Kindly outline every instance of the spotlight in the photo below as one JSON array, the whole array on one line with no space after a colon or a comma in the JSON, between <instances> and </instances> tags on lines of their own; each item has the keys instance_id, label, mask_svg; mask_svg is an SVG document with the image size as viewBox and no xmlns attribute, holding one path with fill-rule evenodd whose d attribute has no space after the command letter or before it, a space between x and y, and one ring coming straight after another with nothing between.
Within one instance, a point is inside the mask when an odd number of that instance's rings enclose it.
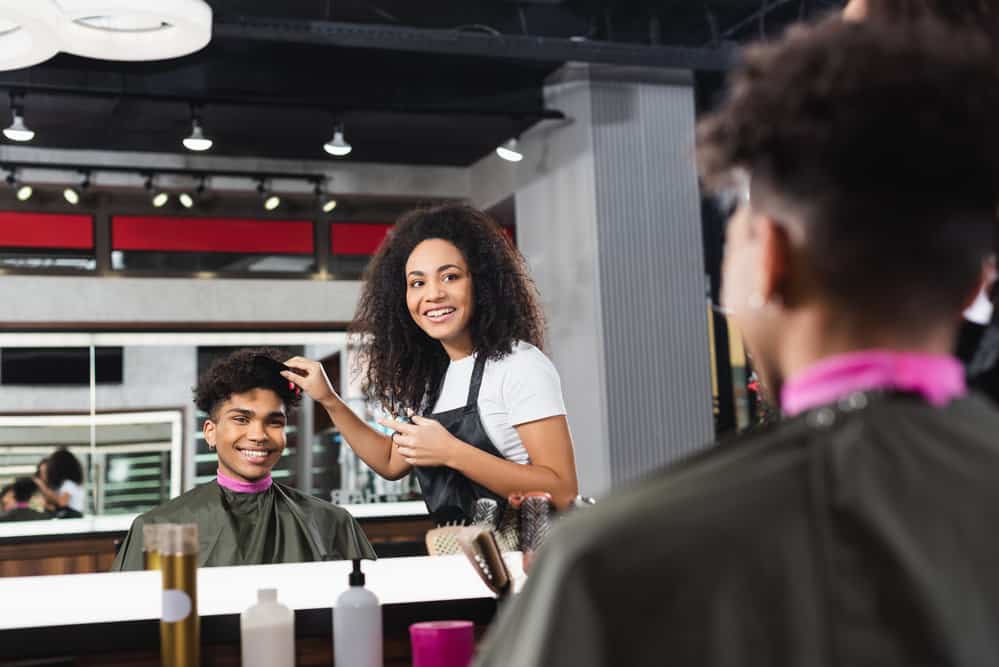
<instances>
[{"instance_id":1,"label":"spotlight","mask_svg":"<svg viewBox=\"0 0 999 667\"><path fill-rule=\"evenodd\" d=\"M266 211L272 211L278 208L281 203L281 198L277 195L270 191L265 187L263 179L258 180L257 191L263 200L263 206Z\"/></svg>"},{"instance_id":2,"label":"spotlight","mask_svg":"<svg viewBox=\"0 0 999 667\"><path fill-rule=\"evenodd\" d=\"M496 148L496 152L499 157L507 161L514 162L518 162L523 159L523 155L518 149L518 143L516 138L512 138Z\"/></svg>"},{"instance_id":3,"label":"spotlight","mask_svg":"<svg viewBox=\"0 0 999 667\"><path fill-rule=\"evenodd\" d=\"M167 204L169 200L169 195L167 192L153 188L153 175L147 175L144 188L153 193L151 200L152 205L157 208L160 208Z\"/></svg>"},{"instance_id":4,"label":"spotlight","mask_svg":"<svg viewBox=\"0 0 999 667\"><path fill-rule=\"evenodd\" d=\"M78 204L82 196L82 192L88 188L90 184L90 173L84 173L82 181L78 189L73 187L66 187L63 191L63 197L68 203L74 206Z\"/></svg>"},{"instance_id":5,"label":"spotlight","mask_svg":"<svg viewBox=\"0 0 999 667\"><path fill-rule=\"evenodd\" d=\"M213 145L213 140L205 136L198 117L195 115L192 116L192 128L191 133L188 137L184 138L182 142L185 148L189 150L199 152L209 150Z\"/></svg>"},{"instance_id":6,"label":"spotlight","mask_svg":"<svg viewBox=\"0 0 999 667\"><path fill-rule=\"evenodd\" d=\"M192 208L201 197L205 189L205 176L201 176L199 179L193 195L187 192L183 192L178 195L178 200L184 208Z\"/></svg>"},{"instance_id":7,"label":"spotlight","mask_svg":"<svg viewBox=\"0 0 999 667\"><path fill-rule=\"evenodd\" d=\"M329 154L338 157L342 157L348 155L352 150L352 146L344 139L343 125L337 124L335 128L333 138L323 146L324 150Z\"/></svg>"},{"instance_id":8,"label":"spotlight","mask_svg":"<svg viewBox=\"0 0 999 667\"><path fill-rule=\"evenodd\" d=\"M25 125L20 107L15 106L12 110L12 122L10 126L6 127L3 131L4 136L12 141L21 142L27 142L32 140L35 136L35 132L31 130Z\"/></svg>"},{"instance_id":9,"label":"spotlight","mask_svg":"<svg viewBox=\"0 0 999 667\"><path fill-rule=\"evenodd\" d=\"M33 190L32 186L20 182L13 170L11 170L6 177L6 183L15 189L15 196L20 201L27 201L33 194Z\"/></svg>"},{"instance_id":10,"label":"spotlight","mask_svg":"<svg viewBox=\"0 0 999 667\"><path fill-rule=\"evenodd\" d=\"M314 188L314 193L320 205L322 212L327 213L331 213L336 208L338 203L336 199L324 193L324 190L320 180L316 180Z\"/></svg>"}]
</instances>

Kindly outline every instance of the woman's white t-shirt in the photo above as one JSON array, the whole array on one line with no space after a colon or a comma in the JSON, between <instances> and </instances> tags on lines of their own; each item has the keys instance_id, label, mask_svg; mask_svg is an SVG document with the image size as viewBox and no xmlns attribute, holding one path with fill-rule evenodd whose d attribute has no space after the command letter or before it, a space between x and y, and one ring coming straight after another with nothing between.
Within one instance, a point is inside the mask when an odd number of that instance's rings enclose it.
<instances>
[{"instance_id":1,"label":"woman's white t-shirt","mask_svg":"<svg viewBox=\"0 0 999 667\"><path fill-rule=\"evenodd\" d=\"M57 495L60 496L64 493L69 493L69 499L66 506L81 513L84 513L85 495L83 487L70 480L64 480L57 491Z\"/></svg>"},{"instance_id":2,"label":"woman's white t-shirt","mask_svg":"<svg viewBox=\"0 0 999 667\"><path fill-rule=\"evenodd\" d=\"M526 342L519 342L514 345L511 353L498 360L486 360L477 403L481 422L490 440L506 459L522 464L530 464L530 458L515 428L519 425L546 418L566 414L559 375L550 359L536 347ZM450 362L434 412L442 412L466 406L476 354L459 360Z\"/></svg>"}]
</instances>

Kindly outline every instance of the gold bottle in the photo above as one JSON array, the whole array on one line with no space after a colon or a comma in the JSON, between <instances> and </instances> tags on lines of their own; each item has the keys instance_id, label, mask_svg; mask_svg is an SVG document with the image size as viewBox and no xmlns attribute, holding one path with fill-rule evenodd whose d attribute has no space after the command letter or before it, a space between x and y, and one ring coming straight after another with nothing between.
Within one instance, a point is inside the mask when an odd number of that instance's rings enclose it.
<instances>
[{"instance_id":1,"label":"gold bottle","mask_svg":"<svg viewBox=\"0 0 999 667\"><path fill-rule=\"evenodd\" d=\"M143 526L143 555L144 569L149 570L160 570L159 534L164 526L161 524L147 524Z\"/></svg>"},{"instance_id":2,"label":"gold bottle","mask_svg":"<svg viewBox=\"0 0 999 667\"><path fill-rule=\"evenodd\" d=\"M200 663L200 626L197 608L197 581L198 533L196 524L169 524L162 527L159 537L160 568L162 575L163 603L160 629L161 641L161 667L197 667Z\"/></svg>"}]
</instances>

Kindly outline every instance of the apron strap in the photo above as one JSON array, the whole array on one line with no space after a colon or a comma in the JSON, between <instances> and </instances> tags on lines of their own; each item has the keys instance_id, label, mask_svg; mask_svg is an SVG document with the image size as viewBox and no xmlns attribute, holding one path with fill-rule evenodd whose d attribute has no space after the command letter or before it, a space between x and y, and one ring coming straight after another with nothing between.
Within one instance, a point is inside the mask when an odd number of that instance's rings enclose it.
<instances>
[{"instance_id":1,"label":"apron strap","mask_svg":"<svg viewBox=\"0 0 999 667\"><path fill-rule=\"evenodd\" d=\"M484 372L484 368L486 361L485 355L479 354L476 358L472 376L470 383L468 396L465 407L465 411L477 410L477 401Z\"/></svg>"}]
</instances>

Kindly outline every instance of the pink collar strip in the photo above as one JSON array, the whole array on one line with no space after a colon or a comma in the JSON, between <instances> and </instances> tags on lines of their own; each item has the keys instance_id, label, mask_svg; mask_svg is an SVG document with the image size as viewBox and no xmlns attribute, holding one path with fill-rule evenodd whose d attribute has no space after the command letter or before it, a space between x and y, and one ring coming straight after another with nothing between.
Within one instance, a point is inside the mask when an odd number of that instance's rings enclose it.
<instances>
[{"instance_id":1,"label":"pink collar strip","mask_svg":"<svg viewBox=\"0 0 999 667\"><path fill-rule=\"evenodd\" d=\"M23 509L31 507L29 502L17 502L13 505L15 509Z\"/></svg>"},{"instance_id":2,"label":"pink collar strip","mask_svg":"<svg viewBox=\"0 0 999 667\"><path fill-rule=\"evenodd\" d=\"M959 361L952 356L909 353L884 350L866 350L836 356L819 362L785 383L781 393L781 406L785 415L792 416L819 406L829 404L857 392L873 390L893 390L916 393L935 406L941 406L967 393L964 370Z\"/></svg>"},{"instance_id":3,"label":"pink collar strip","mask_svg":"<svg viewBox=\"0 0 999 667\"><path fill-rule=\"evenodd\" d=\"M267 490L273 485L273 480L270 474L263 478L255 482L245 482L234 479L223 474L221 470L217 470L217 483L222 487L238 493L259 493Z\"/></svg>"}]
</instances>

